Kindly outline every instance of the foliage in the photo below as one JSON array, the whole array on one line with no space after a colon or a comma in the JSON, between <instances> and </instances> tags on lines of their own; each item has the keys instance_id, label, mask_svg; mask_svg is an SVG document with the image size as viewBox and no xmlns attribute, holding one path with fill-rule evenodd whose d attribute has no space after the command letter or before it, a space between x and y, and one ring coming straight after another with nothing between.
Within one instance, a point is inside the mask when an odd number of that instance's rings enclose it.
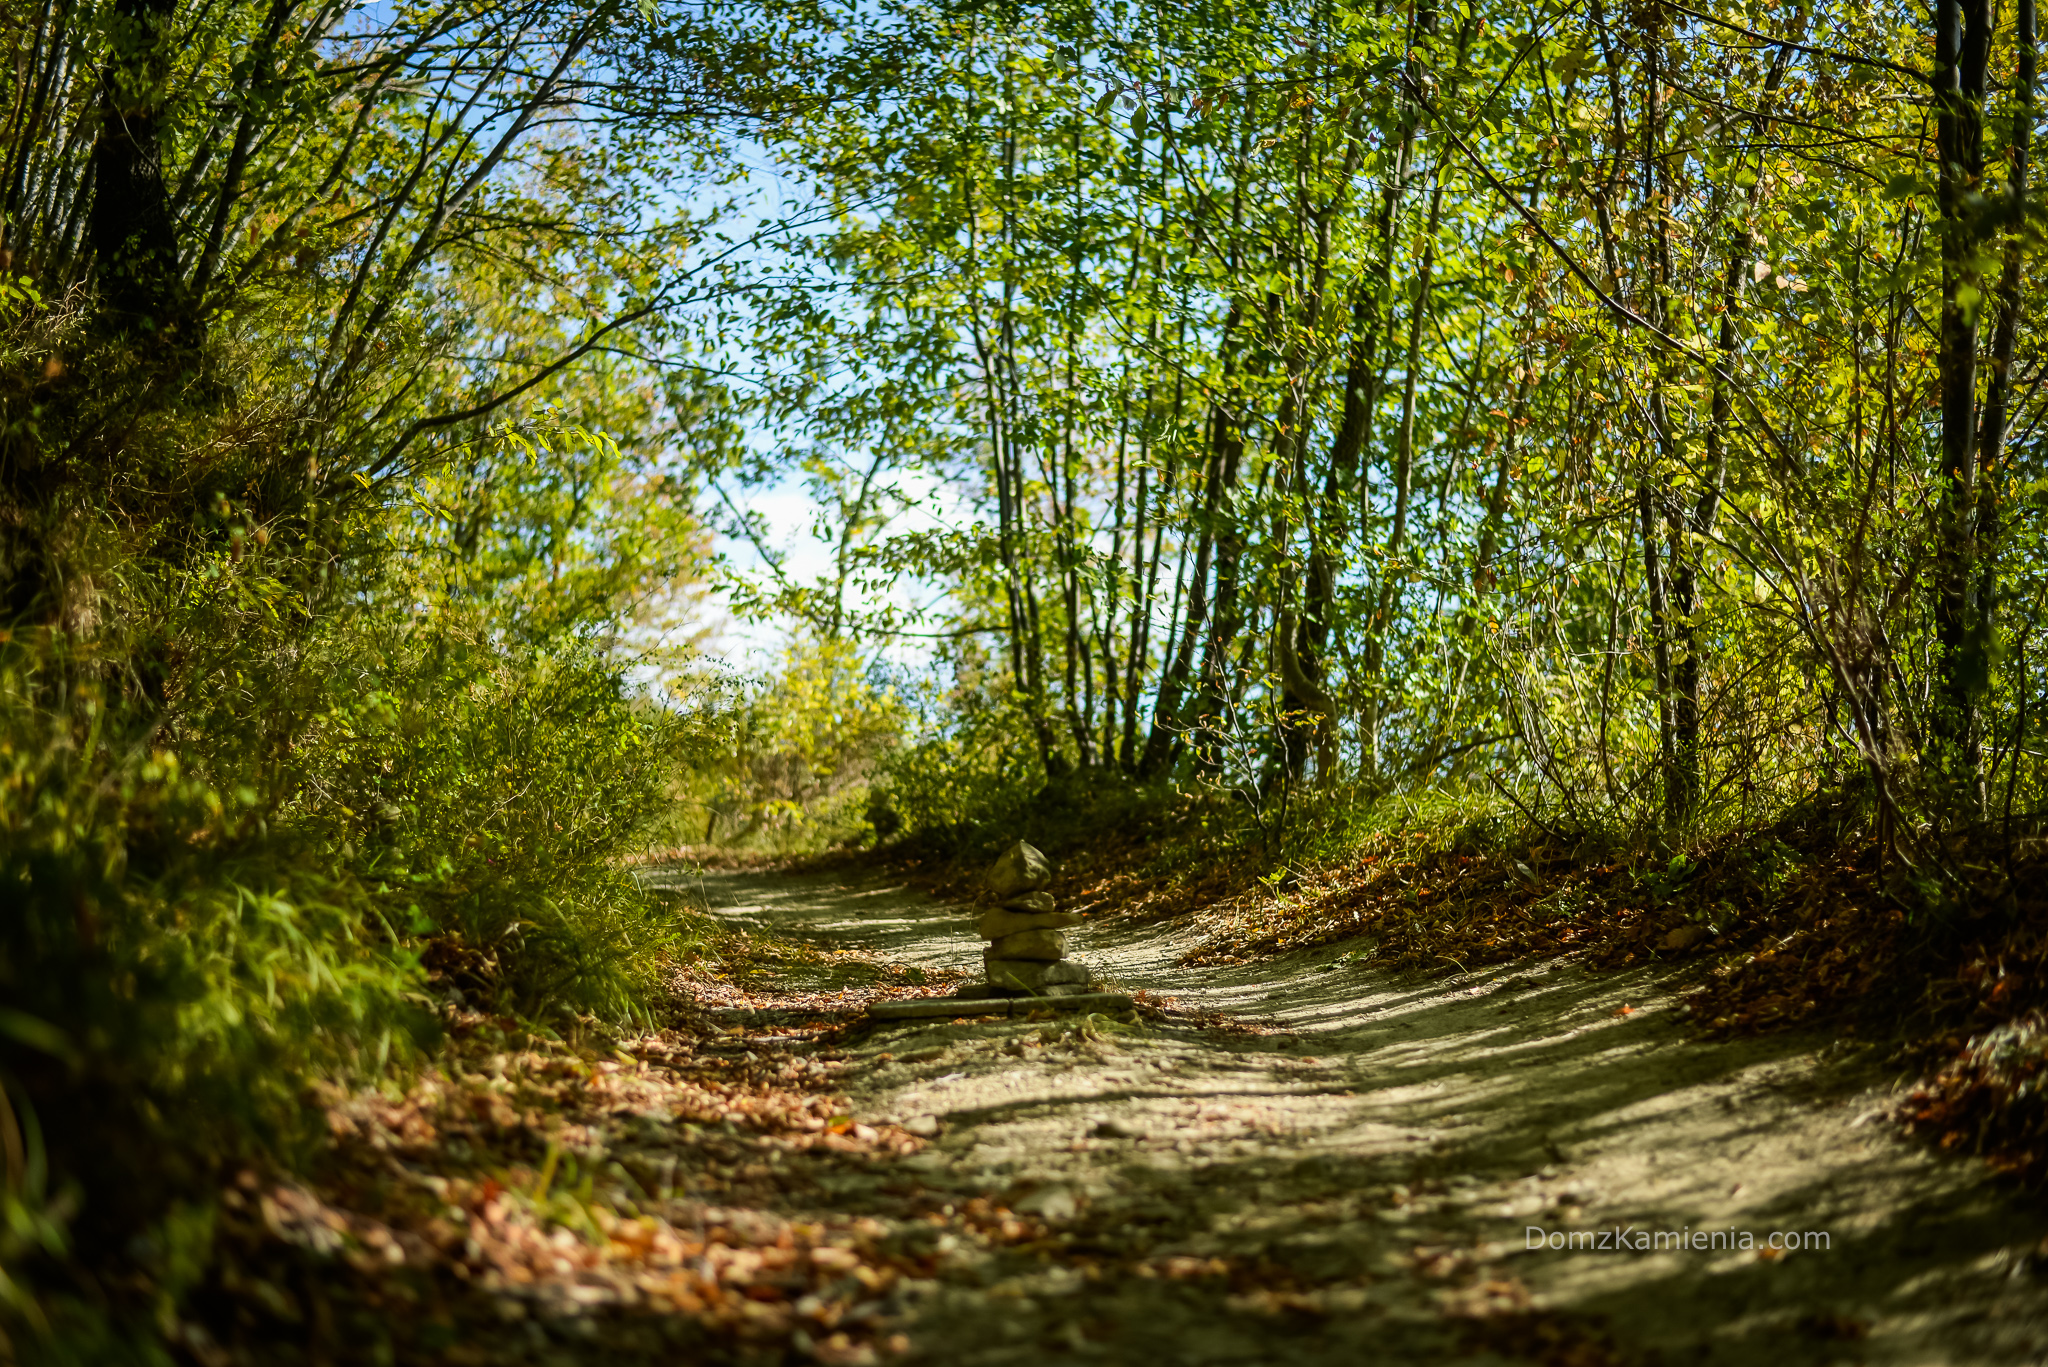
<instances>
[{"instance_id":1,"label":"foliage","mask_svg":"<svg viewBox=\"0 0 2048 1367\"><path fill-rule=\"evenodd\" d=\"M176 1189L207 1169L264 1142L303 1142L292 1120L299 1081L309 1070L374 1068L432 1034L432 1018L418 1006L416 960L383 931L373 889L323 866L320 845L266 820L264 795L215 775L137 727L104 683L104 661L50 637L9 640L0 673L6 767L0 869L11 913L0 921L0 990L8 1004L0 1045L0 1081L10 1100L0 1126L10 1160L5 1197L9 1246L0 1284L16 1321L36 1330L91 1309L64 1295L49 1303L23 1278L67 1256L73 1218L84 1214L95 1231L152 1229L158 1246L193 1218L175 1204ZM170 1295L197 1269L170 1265L168 1251L139 1268ZM98 1333L90 1313L76 1332Z\"/></svg>"},{"instance_id":2,"label":"foliage","mask_svg":"<svg viewBox=\"0 0 2048 1367\"><path fill-rule=\"evenodd\" d=\"M916 475L958 499L948 529L881 531L864 511L850 560L877 585L922 579L950 593L909 619L897 605L853 621L831 595L830 621L852 631L989 634L1049 781L1073 767L1219 784L1264 813L1305 782L1379 793L1496 773L1543 822L1680 847L1763 821L1822 792L1855 796L1897 854L1951 902L1960 881L1926 830L2027 822L2039 806L2039 448L2038 332L2030 309L2040 198L2027 194L2034 38L2011 16L1969 10L1974 58L1929 56L1926 16L1896 7L1774 16L1648 8L1503 15L1465 7L1232 7L1190 2L934 12L917 4L792 4L785 12L845 39L816 62L857 99L810 105L768 131L782 166L835 212L830 229L788 239L788 261L816 287L752 302L774 418L883 487Z\"/></svg>"},{"instance_id":3,"label":"foliage","mask_svg":"<svg viewBox=\"0 0 2048 1367\"><path fill-rule=\"evenodd\" d=\"M2010 913L2010 888L1962 854L1993 837L2011 850L2041 816L2042 417L2032 8L1840 11L1220 5L1208 0L933 9L918 0L359 4L88 0L0 9L11 84L0 194L0 883L23 912L0 923L0 1323L62 1355L148 1354L210 1247L204 1184L230 1156L291 1151L307 1079L401 1063L436 997L514 1013L646 1015L676 930L617 867L689 803L707 838L788 850L900 832L962 854L1021 826L1121 852L1179 822L1176 856L1287 879L1432 821L1433 860L1481 860L1503 821L1578 851L1628 851L1598 876L1664 903L1695 895L1702 855L1737 845L1758 888L1797 883L1758 829L1867 834L1903 925ZM705 597L707 493L769 568L727 588L736 611L804 623L770 680L733 690L707 683L687 652ZM797 483L818 500L830 569L805 584L774 553L750 493ZM912 691L877 663L908 641L937 641L951 691ZM743 202L741 138L810 200L802 211ZM1523 944L1551 943L1555 908L1516 892ZM1418 924L1391 882L1371 894Z\"/></svg>"},{"instance_id":4,"label":"foliage","mask_svg":"<svg viewBox=\"0 0 2048 1367\"><path fill-rule=\"evenodd\" d=\"M716 252L691 252L718 217L718 196L647 206L689 166L762 65L730 28L702 46L695 13L561 7L212 5L126 0L0 12L11 84L0 250L0 875L10 913L0 920L1 1343L59 1361L156 1360L181 1333L181 1295L206 1269L222 1167L304 1160L309 1083L411 1067L445 997L540 1019L649 1015L676 923L620 870L710 728L704 716L654 701L636 683L670 672L696 606L704 544L692 511L702 468L726 459L731 397L700 368L672 364L691 344L670 309L732 286Z\"/></svg>"},{"instance_id":5,"label":"foliage","mask_svg":"<svg viewBox=\"0 0 2048 1367\"><path fill-rule=\"evenodd\" d=\"M460 978L490 1006L543 1013L562 1007L620 1018L644 1010L659 949L668 939L659 910L647 903L613 861L634 848L665 804L666 778L694 738L685 719L629 696L616 666L586 644L556 641L549 651L494 649L489 641L443 628L430 634L379 623L382 629L351 633L349 659L334 661L335 697L327 713L311 719L294 759L307 783L284 817L315 827L356 877L389 890L395 918L409 936L447 936L462 955Z\"/></svg>"},{"instance_id":6,"label":"foliage","mask_svg":"<svg viewBox=\"0 0 2048 1367\"><path fill-rule=\"evenodd\" d=\"M1009 694L1000 677L958 681L944 696L925 696L915 735L887 757L876 795L876 807L889 827L884 835L913 835L943 844L974 843L978 834L1014 826L1046 784L1033 739L1029 714L1021 699Z\"/></svg>"},{"instance_id":7,"label":"foliage","mask_svg":"<svg viewBox=\"0 0 2048 1367\"><path fill-rule=\"evenodd\" d=\"M685 799L706 811L699 834L705 843L788 852L872 841L870 786L878 772L889 765L908 718L905 702L879 662L865 659L849 637L799 637L790 640L770 677L746 692L727 719L729 752L722 762L697 765Z\"/></svg>"}]
</instances>

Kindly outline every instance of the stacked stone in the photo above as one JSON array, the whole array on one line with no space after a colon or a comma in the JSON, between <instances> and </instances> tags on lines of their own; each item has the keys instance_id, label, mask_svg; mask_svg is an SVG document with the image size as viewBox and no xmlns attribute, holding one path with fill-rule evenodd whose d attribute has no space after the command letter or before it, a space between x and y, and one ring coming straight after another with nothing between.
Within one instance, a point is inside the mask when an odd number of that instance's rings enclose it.
<instances>
[{"instance_id":1,"label":"stacked stone","mask_svg":"<svg viewBox=\"0 0 2048 1367\"><path fill-rule=\"evenodd\" d=\"M996 907L981 913L978 934L988 942L983 955L988 986L1003 992L1053 996L1085 993L1090 975L1084 966L1068 960L1065 930L1083 920L1078 913L1058 911L1054 897L1042 890L1052 877L1052 868L1041 851L1020 840L1001 855L985 877L989 891L999 900Z\"/></svg>"}]
</instances>

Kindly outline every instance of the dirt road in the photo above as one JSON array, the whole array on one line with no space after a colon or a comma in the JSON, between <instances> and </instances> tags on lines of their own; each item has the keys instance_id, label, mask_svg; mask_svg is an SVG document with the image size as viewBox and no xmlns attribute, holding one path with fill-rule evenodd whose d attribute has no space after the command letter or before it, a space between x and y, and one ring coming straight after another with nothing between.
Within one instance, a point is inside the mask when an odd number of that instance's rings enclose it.
<instances>
[{"instance_id":1,"label":"dirt road","mask_svg":"<svg viewBox=\"0 0 2048 1367\"><path fill-rule=\"evenodd\" d=\"M2048 1218L1970 1162L1945 1159L1903 1138L1886 1118L1898 1080L1877 1059L1808 1034L1717 1045L1689 1041L1674 984L1645 972L1592 975L1567 960L1431 979L1389 976L1343 959L1344 946L1234 969L1177 969L1185 932L1109 924L1078 931L1076 953L1117 988L1161 994L1181 1011L1138 1028L1104 1020L913 1022L858 1033L839 1073L859 1117L936 1133L936 1142L848 1201L884 1214L907 1183L964 1205L978 1198L1030 1215L1057 1233L1024 1247L960 1249L947 1274L915 1288L905 1311L918 1358L946 1363L1355 1363L1366 1360L1725 1363L2024 1363L2048 1356ZM939 976L979 966L967 913L886 883L841 875L691 874L717 918L828 948L862 950Z\"/></svg>"}]
</instances>

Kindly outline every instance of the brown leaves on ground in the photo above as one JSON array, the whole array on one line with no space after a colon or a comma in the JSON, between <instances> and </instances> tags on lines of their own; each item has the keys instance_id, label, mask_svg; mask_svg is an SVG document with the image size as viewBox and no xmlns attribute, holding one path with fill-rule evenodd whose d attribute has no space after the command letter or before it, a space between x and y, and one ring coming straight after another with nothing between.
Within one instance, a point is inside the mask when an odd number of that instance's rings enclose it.
<instances>
[{"instance_id":1,"label":"brown leaves on ground","mask_svg":"<svg viewBox=\"0 0 2048 1367\"><path fill-rule=\"evenodd\" d=\"M1931 1074L1902 1112L1910 1124L1948 1148L1975 1152L2033 1183L2048 1175L2048 870L2038 854L2007 873L1965 849L1955 853L1977 911L1911 913L1887 884L1887 866L1875 844L1793 851L1764 836L1729 837L1673 878L1651 877L1618 864L1589 865L1504 854L1476 858L1427 848L1428 834L1415 833L1410 854L1391 838L1349 864L1302 878L1289 893L1241 892L1200 914L1212 932L1188 963L1235 962L1318 945L1363 941L1362 959L1396 969L1470 969L1529 956L1575 952L1592 968L1694 959L1701 978L1686 1000L1693 1019L1711 1035L1759 1033L1830 1020L1846 1033L1906 1033L1920 1040Z\"/></svg>"},{"instance_id":2,"label":"brown leaves on ground","mask_svg":"<svg viewBox=\"0 0 2048 1367\"><path fill-rule=\"evenodd\" d=\"M1526 1292L1521 1307L1475 1319L1463 1338L1467 1352L1490 1352L1519 1361L1539 1363L1546 1367L1614 1367L1627 1360L1612 1336L1599 1321L1590 1318L1526 1309ZM1512 1297L1503 1297L1503 1304L1512 1304Z\"/></svg>"},{"instance_id":3,"label":"brown leaves on ground","mask_svg":"<svg viewBox=\"0 0 2048 1367\"><path fill-rule=\"evenodd\" d=\"M827 949L797 942L752 935L729 927L715 928L708 953L675 969L671 984L679 999L692 1001L703 1011L773 1012L793 1019L808 1018L816 1028L857 1015L873 1002L945 995L967 974L961 970L931 970L886 962L874 954L856 949Z\"/></svg>"},{"instance_id":4,"label":"brown leaves on ground","mask_svg":"<svg viewBox=\"0 0 2048 1367\"><path fill-rule=\"evenodd\" d=\"M1696 922L1694 909L1645 888L1633 870L1621 864L1587 865L1545 848L1477 856L1437 848L1440 832L1418 831L1382 835L1344 863L1292 876L1285 891L1242 889L1200 910L1199 921L1208 932L1203 944L1184 958L1186 964L1228 964L1332 944L1361 942L1355 958L1397 970L1467 970L1535 955L1582 952L1594 966L1613 967L1680 957L1714 937Z\"/></svg>"},{"instance_id":5,"label":"brown leaves on ground","mask_svg":"<svg viewBox=\"0 0 2048 1367\"><path fill-rule=\"evenodd\" d=\"M222 1256L182 1338L206 1367L311 1361L364 1343L407 1363L514 1363L547 1358L551 1342L599 1337L611 1361L673 1361L679 1348L696 1360L874 1363L907 1353L905 1291L988 1249L1051 1249L1048 1225L993 1198L948 1204L894 1164L925 1146L905 1130L852 1116L837 1085L845 1016L871 1000L933 993L890 965L865 962L846 988L776 991L737 956L686 971L695 999L678 999L684 1027L619 1038L590 1027L566 1041L472 1012L454 1012L439 1056L401 1088L322 1087L315 1097L333 1144L310 1175L287 1179L243 1171L222 1196ZM720 1026L735 1013L780 1022L763 1030Z\"/></svg>"},{"instance_id":6,"label":"brown leaves on ground","mask_svg":"<svg viewBox=\"0 0 2048 1367\"><path fill-rule=\"evenodd\" d=\"M537 1135L564 1151L598 1144L608 1128L623 1118L658 1118L663 1125L699 1126L723 1123L785 1138L800 1145L832 1141L827 1119L835 1099L809 1088L830 1078L830 1069L775 1050L765 1056L718 1038L708 1042L668 1033L582 1049L530 1037L503 1051L476 1044L499 1037L480 1016L457 1023L457 1045L399 1097L324 1089L328 1127L344 1144L421 1160L436 1157L450 1138L471 1145L529 1148Z\"/></svg>"},{"instance_id":7,"label":"brown leaves on ground","mask_svg":"<svg viewBox=\"0 0 2048 1367\"><path fill-rule=\"evenodd\" d=\"M962 1198L924 1186L913 1163L924 1142L901 1128L852 1116L838 1084L848 1013L871 1000L937 992L891 965L771 944L778 971L762 972L759 946L737 942L688 970L674 1028L623 1038L586 1026L565 1041L475 1013L452 1013L444 1048L404 1086L323 1088L314 1098L333 1144L313 1170L293 1178L241 1172L220 1198L218 1261L179 1334L192 1359L210 1367L374 1359L463 1367L551 1362L600 1350L606 1362L885 1362L915 1351L915 1305L939 1281L984 1287L995 1268L1058 1262L1105 1289L1135 1278L1191 1283L1213 1292L1229 1312L1282 1322L1359 1312L1372 1279L1325 1279L1267 1257L1176 1250L1166 1241L1177 1220L1155 1229L1026 1190ZM1479 1327L1527 1315L1527 1295L1479 1259L1436 1251L1417 1269L1441 1285L1447 1311ZM1188 1123L1246 1136L1279 1120L1196 1108ZM1597 1363L1587 1339L1556 1330L1542 1360Z\"/></svg>"},{"instance_id":8,"label":"brown leaves on ground","mask_svg":"<svg viewBox=\"0 0 2048 1367\"><path fill-rule=\"evenodd\" d=\"M1994 1167L2034 1186L2048 1179L2048 1018L2037 1008L1957 1045L1952 1039L1949 1059L1910 1094L1900 1113L1907 1124L1948 1150L1984 1154Z\"/></svg>"},{"instance_id":9,"label":"brown leaves on ground","mask_svg":"<svg viewBox=\"0 0 2048 1367\"><path fill-rule=\"evenodd\" d=\"M388 1222L335 1204L304 1187L286 1184L259 1191L254 1200L266 1232L285 1244L342 1262L360 1278L359 1298L384 1309L419 1305L420 1299L389 1274L407 1268L469 1284L503 1324L534 1318L563 1323L583 1317L682 1316L711 1343L786 1340L804 1331L819 1361L874 1361L877 1349L901 1351L903 1344L882 1333L883 1299L905 1269L878 1246L878 1224L854 1219L832 1225L797 1224L745 1208L693 1207L683 1228L657 1214L622 1215L600 1198L538 1197L488 1181L454 1182L435 1192L443 1211L421 1222ZM449 1362L488 1360L456 1349L444 1355Z\"/></svg>"},{"instance_id":10,"label":"brown leaves on ground","mask_svg":"<svg viewBox=\"0 0 2048 1367\"><path fill-rule=\"evenodd\" d=\"M949 995L966 974L960 971L895 970L863 975L842 985L822 984L813 989L771 990L745 976L700 967L678 970L673 980L678 989L690 993L711 1012L772 1013L806 1029L822 1029L858 1016L876 1002L917 999Z\"/></svg>"},{"instance_id":11,"label":"brown leaves on ground","mask_svg":"<svg viewBox=\"0 0 2048 1367\"><path fill-rule=\"evenodd\" d=\"M893 1325L889 1299L903 1276L929 1276L932 1259L892 1246L882 1223L819 1199L838 1176L918 1151L923 1142L898 1128L854 1120L834 1087L835 1058L800 1058L767 1038L675 1032L571 1043L530 1036L473 1013L455 1018L443 1055L404 1090L327 1089L319 1096L335 1146L311 1179L279 1182L244 1173L222 1199L230 1237L217 1292L233 1304L232 1324L210 1335L221 1363L285 1361L331 1334L369 1333L401 1346L405 1361L517 1361L501 1341L523 1322L658 1323L647 1351L684 1342L714 1350L776 1341L823 1362L875 1362L906 1347Z\"/></svg>"}]
</instances>

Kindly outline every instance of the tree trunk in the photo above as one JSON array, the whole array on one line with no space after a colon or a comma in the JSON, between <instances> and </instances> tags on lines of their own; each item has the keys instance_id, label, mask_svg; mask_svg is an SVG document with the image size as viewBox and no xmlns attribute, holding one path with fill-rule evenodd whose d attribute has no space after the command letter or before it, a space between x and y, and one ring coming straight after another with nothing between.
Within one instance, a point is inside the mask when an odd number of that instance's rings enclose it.
<instances>
[{"instance_id":1,"label":"tree trunk","mask_svg":"<svg viewBox=\"0 0 2048 1367\"><path fill-rule=\"evenodd\" d=\"M1190 681L1195 648L1211 610L1208 582L1212 555L1221 563L1219 529L1222 496L1230 486L1224 483L1225 459L1236 433L1227 405L1235 399L1230 382L1235 369L1236 331L1242 316L1241 302L1234 297L1224 318L1218 345L1221 362L1221 385L1209 408L1210 439L1196 564L1189 581L1188 606L1176 654L1161 680L1144 755L1138 767L1140 777L1151 778L1165 771L1176 759L1191 723L1181 715L1182 700ZM1228 264L1234 274L1241 264L1245 176L1238 175L1233 193ZM1248 159L1255 122L1248 92L1237 151L1239 167ZM1235 483L1236 461L1232 456L1228 463L1230 485ZM1206 662L1197 684L1206 689L1208 670ZM1220 601L1225 578L1219 567L1217 596Z\"/></svg>"},{"instance_id":2,"label":"tree trunk","mask_svg":"<svg viewBox=\"0 0 2048 1367\"><path fill-rule=\"evenodd\" d=\"M1363 761L1368 774L1377 774L1380 724L1384 705L1385 636L1391 625L1393 607L1407 578L1399 563L1404 551L1414 472L1414 431L1422 333L1430 303L1435 255L1435 238L1440 222L1444 184L1441 160L1432 171L1432 188L1410 316L1400 424L1396 436L1394 510L1386 546L1380 561L1378 597L1365 646L1366 719Z\"/></svg>"},{"instance_id":3,"label":"tree trunk","mask_svg":"<svg viewBox=\"0 0 2048 1367\"><path fill-rule=\"evenodd\" d=\"M1664 820L1669 827L1681 831L1696 815L1702 788L1699 748L1701 666L1699 636L1700 605L1696 548L1692 544L1692 525L1682 498L1674 496L1665 502L1670 572L1669 630L1658 634L1675 647L1670 664L1659 669L1670 692L1669 743L1661 749L1664 762ZM1646 35L1646 79L1642 202L1657 225L1652 240L1651 286L1644 304L1652 322L1667 332L1673 327L1669 296L1672 273L1670 244L1669 189L1660 150L1663 115L1662 82L1662 34L1654 31ZM1660 382L1647 399L1656 441L1673 478L1678 467L1678 441L1669 404ZM1646 541L1646 555L1655 554Z\"/></svg>"},{"instance_id":4,"label":"tree trunk","mask_svg":"<svg viewBox=\"0 0 2048 1367\"><path fill-rule=\"evenodd\" d=\"M1671 701L1671 661L1668 628L1668 610L1656 534L1657 522L1656 503L1650 482L1646 478L1638 485L1638 505L1646 591L1649 608L1655 693L1658 712L1660 770L1668 776L1675 768L1675 741Z\"/></svg>"},{"instance_id":5,"label":"tree trunk","mask_svg":"<svg viewBox=\"0 0 2048 1367\"><path fill-rule=\"evenodd\" d=\"M177 347L195 341L186 303L163 163L161 103L168 74L170 31L176 0L117 0L110 32L110 54L101 81L101 119L92 156L93 196L87 231L103 308L116 329L152 335Z\"/></svg>"},{"instance_id":6,"label":"tree trunk","mask_svg":"<svg viewBox=\"0 0 2048 1367\"><path fill-rule=\"evenodd\" d=\"M2012 370L2023 309L2022 282L2030 166L2031 136L2036 110L2037 25L2035 0L2019 0L2016 17L2017 65L2013 102L2005 252L1996 299L1998 310L1977 450L1976 549L1978 568L1973 634L1983 655L1989 657L1997 630L1997 541L2000 528L2000 484L2008 477L2001 465L2012 393ZM2011 760L2016 773L2020 756L2015 752ZM2025 673L2020 673L2024 707Z\"/></svg>"},{"instance_id":7,"label":"tree trunk","mask_svg":"<svg viewBox=\"0 0 2048 1367\"><path fill-rule=\"evenodd\" d=\"M1149 654L1152 606L1157 589L1167 512L1167 501L1173 494L1178 463L1170 449L1157 496L1159 503L1149 554L1144 555L1142 591L1134 593L1131 631L1126 666L1126 697L1130 700L1125 715L1120 757L1124 770L1134 773L1141 772L1141 761L1136 735L1140 675ZM1183 575L1177 574L1175 596L1164 639L1170 641L1180 606ZM1139 487L1139 554L1144 554L1142 539L1145 508L1145 467L1141 464ZM1176 378L1172 428L1178 427L1185 386L1184 376ZM1149 449L1149 431L1141 436L1141 463ZM1184 572L1186 563L1184 540L1179 564ZM1165 664L1162 660L1162 685Z\"/></svg>"},{"instance_id":8,"label":"tree trunk","mask_svg":"<svg viewBox=\"0 0 2048 1367\"><path fill-rule=\"evenodd\" d=\"M1976 521L1977 350L1983 289L1976 262L1981 234L1972 201L1981 193L1984 166L1982 109L1993 20L1992 0L1938 0L1935 13L1937 57L1935 88L1939 201L1943 220L1939 376L1941 396L1941 464L1934 593L1936 667L1928 737L1927 763L1937 809L1947 816L1973 819L1981 810L1976 710L1988 677L1988 648L1975 613Z\"/></svg>"}]
</instances>

